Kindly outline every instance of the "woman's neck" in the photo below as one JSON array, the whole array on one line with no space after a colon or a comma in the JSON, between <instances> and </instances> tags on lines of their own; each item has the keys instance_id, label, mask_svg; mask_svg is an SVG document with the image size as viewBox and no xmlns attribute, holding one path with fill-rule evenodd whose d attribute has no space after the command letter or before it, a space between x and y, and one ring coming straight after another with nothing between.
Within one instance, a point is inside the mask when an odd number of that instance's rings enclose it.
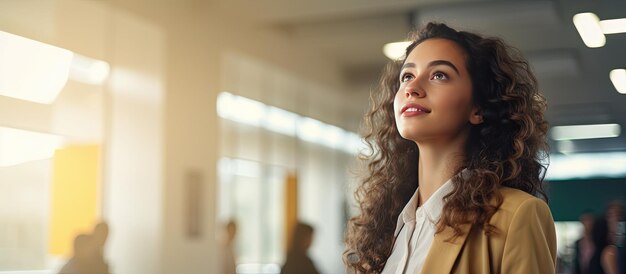
<instances>
[{"instance_id":1,"label":"woman's neck","mask_svg":"<svg viewBox=\"0 0 626 274\"><path fill-rule=\"evenodd\" d=\"M419 192L419 197L420 205L424 203L449 179L454 176L464 160L464 142L458 141L443 145L431 144L418 144L419 150L418 172Z\"/></svg>"}]
</instances>

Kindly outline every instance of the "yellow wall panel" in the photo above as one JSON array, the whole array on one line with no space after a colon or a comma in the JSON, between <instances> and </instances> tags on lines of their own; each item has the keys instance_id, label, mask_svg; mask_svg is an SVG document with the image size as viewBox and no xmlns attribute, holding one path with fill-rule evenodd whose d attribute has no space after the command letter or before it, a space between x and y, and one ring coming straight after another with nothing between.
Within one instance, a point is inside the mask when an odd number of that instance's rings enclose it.
<instances>
[{"instance_id":1,"label":"yellow wall panel","mask_svg":"<svg viewBox=\"0 0 626 274\"><path fill-rule=\"evenodd\" d=\"M286 245L285 249L286 251L291 244L292 235L294 228L298 221L298 179L296 173L291 173L286 176L285 181L285 227L285 234L286 240L284 241Z\"/></svg>"},{"instance_id":2,"label":"yellow wall panel","mask_svg":"<svg viewBox=\"0 0 626 274\"><path fill-rule=\"evenodd\" d=\"M82 233L90 233L94 224L98 221L99 207L98 203L99 199L100 145L75 145L62 148L56 151L53 160L53 176L51 192L51 207L49 239L49 253L55 255L62 255L67 257L72 254L72 246L75 235Z\"/></svg>"}]
</instances>

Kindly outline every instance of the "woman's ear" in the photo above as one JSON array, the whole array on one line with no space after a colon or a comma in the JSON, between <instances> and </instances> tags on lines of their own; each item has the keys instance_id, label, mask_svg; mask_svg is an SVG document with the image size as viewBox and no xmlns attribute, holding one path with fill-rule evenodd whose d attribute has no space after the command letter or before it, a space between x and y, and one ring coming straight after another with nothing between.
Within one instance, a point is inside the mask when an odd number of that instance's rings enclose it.
<instances>
[{"instance_id":1,"label":"woman's ear","mask_svg":"<svg viewBox=\"0 0 626 274\"><path fill-rule=\"evenodd\" d=\"M469 118L469 122L474 125L477 125L482 123L483 122L483 118L481 110L475 107L472 111L472 112Z\"/></svg>"}]
</instances>

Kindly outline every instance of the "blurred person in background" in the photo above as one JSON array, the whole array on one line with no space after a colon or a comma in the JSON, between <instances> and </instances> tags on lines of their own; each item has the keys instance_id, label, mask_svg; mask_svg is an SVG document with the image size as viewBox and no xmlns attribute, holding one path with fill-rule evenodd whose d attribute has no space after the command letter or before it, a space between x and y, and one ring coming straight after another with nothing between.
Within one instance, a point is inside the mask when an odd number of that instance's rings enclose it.
<instances>
[{"instance_id":1,"label":"blurred person in background","mask_svg":"<svg viewBox=\"0 0 626 274\"><path fill-rule=\"evenodd\" d=\"M80 234L75 237L73 244L73 255L60 270L58 274L76 274L91 273L89 272L91 245L91 235L85 234Z\"/></svg>"},{"instance_id":2,"label":"blurred person in background","mask_svg":"<svg viewBox=\"0 0 626 274\"><path fill-rule=\"evenodd\" d=\"M615 227L615 231L613 237L615 247L616 246L618 252L617 256L619 273L622 274L626 274L626 222L624 214L624 206L622 202L618 200L612 202L607 209L607 213L609 221Z\"/></svg>"},{"instance_id":3,"label":"blurred person in background","mask_svg":"<svg viewBox=\"0 0 626 274\"><path fill-rule=\"evenodd\" d=\"M593 254L588 264L586 271L581 271L582 274L618 274L617 270L616 251L614 246L610 244L609 235L609 226L606 218L603 216L596 219L593 224L592 233L592 238L595 249Z\"/></svg>"},{"instance_id":4,"label":"blurred person in background","mask_svg":"<svg viewBox=\"0 0 626 274\"><path fill-rule=\"evenodd\" d=\"M625 232L621 231L620 223L623 222L623 217L624 207L621 201L611 201L607 207L606 211L606 215L610 238L609 236L609 241L611 244L615 244L623 242L624 233Z\"/></svg>"},{"instance_id":5,"label":"blurred person in background","mask_svg":"<svg viewBox=\"0 0 626 274\"><path fill-rule=\"evenodd\" d=\"M77 235L74 241L73 255L58 273L60 274L109 274L109 267L104 257L104 248L109 232L108 225L104 222L100 222L94 226L92 233L88 234L81 234Z\"/></svg>"},{"instance_id":6,"label":"blurred person in background","mask_svg":"<svg viewBox=\"0 0 626 274\"><path fill-rule=\"evenodd\" d=\"M314 231L313 227L304 223L298 223L295 227L287 254L285 262L281 270L281 274L320 274L312 260L308 256L307 252L313 241Z\"/></svg>"},{"instance_id":7,"label":"blurred person in background","mask_svg":"<svg viewBox=\"0 0 626 274\"><path fill-rule=\"evenodd\" d=\"M237 230L237 225L234 220L230 220L225 227L225 239L223 244L222 255L222 274L236 274L236 266L235 245L235 241Z\"/></svg>"},{"instance_id":8,"label":"blurred person in background","mask_svg":"<svg viewBox=\"0 0 626 274\"><path fill-rule=\"evenodd\" d=\"M625 231L623 215L624 213L624 206L622 202L618 200L616 200L609 203L606 210L606 217L608 229L608 247L605 254L603 256L603 264L610 268L615 268L617 273L622 274L626 272L624 259L624 237Z\"/></svg>"},{"instance_id":9,"label":"blurred person in background","mask_svg":"<svg viewBox=\"0 0 626 274\"><path fill-rule=\"evenodd\" d=\"M594 253L595 249L592 235L592 231L595 217L590 211L587 211L581 215L579 219L583 227L583 234L581 238L575 242L574 261L573 260L572 274L578 274L587 273L588 266L591 259Z\"/></svg>"},{"instance_id":10,"label":"blurred person in background","mask_svg":"<svg viewBox=\"0 0 626 274\"><path fill-rule=\"evenodd\" d=\"M555 273L556 249L556 233L550 210L545 202L536 196L546 197L543 185L545 167L542 163L547 152L545 111L546 101L539 91L536 79L522 55L498 38L489 38L467 32L459 32L443 24L428 23L408 47L404 59L388 65L381 78L380 87L372 96L372 107L365 119L366 132L364 138L370 147L369 154L360 155L367 164L367 171L355 195L360 207L360 214L349 221L344 257L349 271L359 273L501 273L506 274Z\"/></svg>"},{"instance_id":11,"label":"blurred person in background","mask_svg":"<svg viewBox=\"0 0 626 274\"><path fill-rule=\"evenodd\" d=\"M94 252L93 259L91 267L93 271L92 273L109 273L109 267L107 262L104 257L104 247L109 235L109 225L105 222L99 222L94 228L92 235L94 243Z\"/></svg>"}]
</instances>

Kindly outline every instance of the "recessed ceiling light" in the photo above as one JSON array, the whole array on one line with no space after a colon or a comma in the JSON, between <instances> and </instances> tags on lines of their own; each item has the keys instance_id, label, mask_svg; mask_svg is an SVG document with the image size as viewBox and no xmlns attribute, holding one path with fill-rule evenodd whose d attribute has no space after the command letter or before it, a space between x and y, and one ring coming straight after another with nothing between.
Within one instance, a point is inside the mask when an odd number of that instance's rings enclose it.
<instances>
[{"instance_id":1,"label":"recessed ceiling light","mask_svg":"<svg viewBox=\"0 0 626 274\"><path fill-rule=\"evenodd\" d=\"M595 14L591 13L580 13L573 16L573 22L581 37L583 41L587 47L594 48L601 47L605 45L606 41L603 31L600 25L600 20Z\"/></svg>"},{"instance_id":2,"label":"recessed ceiling light","mask_svg":"<svg viewBox=\"0 0 626 274\"><path fill-rule=\"evenodd\" d=\"M613 84L618 92L622 94L626 94L626 69L615 69L610 72L609 76Z\"/></svg>"},{"instance_id":3,"label":"recessed ceiling light","mask_svg":"<svg viewBox=\"0 0 626 274\"><path fill-rule=\"evenodd\" d=\"M404 41L402 42L394 42L385 44L383 48L383 53L390 59L394 60L398 60L404 56L406 52L406 48L413 42L409 41Z\"/></svg>"}]
</instances>

